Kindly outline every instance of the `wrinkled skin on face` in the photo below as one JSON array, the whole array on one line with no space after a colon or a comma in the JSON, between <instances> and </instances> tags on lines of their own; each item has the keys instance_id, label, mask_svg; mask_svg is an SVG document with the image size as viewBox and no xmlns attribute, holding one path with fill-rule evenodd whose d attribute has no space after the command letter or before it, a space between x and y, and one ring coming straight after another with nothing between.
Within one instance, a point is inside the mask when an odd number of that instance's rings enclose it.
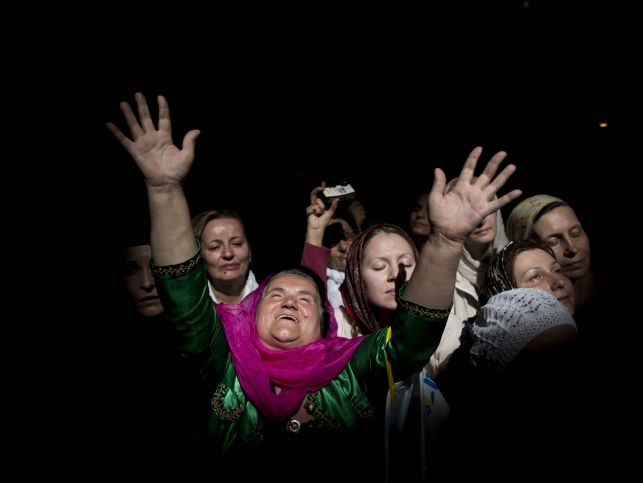
<instances>
[{"instance_id":1,"label":"wrinkled skin on face","mask_svg":"<svg viewBox=\"0 0 643 483\"><path fill-rule=\"evenodd\" d=\"M272 278L266 286L260 303L257 309L257 330L259 338L269 349L282 349L300 347L321 338L321 315L320 311L321 301L319 293L314 283L306 278L295 274L284 274Z\"/></svg>"}]
</instances>

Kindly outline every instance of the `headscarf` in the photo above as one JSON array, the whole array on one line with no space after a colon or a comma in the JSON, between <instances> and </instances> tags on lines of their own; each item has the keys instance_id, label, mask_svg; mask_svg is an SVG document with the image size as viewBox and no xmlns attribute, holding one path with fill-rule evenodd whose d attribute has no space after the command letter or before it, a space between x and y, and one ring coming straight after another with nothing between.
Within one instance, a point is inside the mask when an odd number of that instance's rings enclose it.
<instances>
[{"instance_id":1,"label":"headscarf","mask_svg":"<svg viewBox=\"0 0 643 483\"><path fill-rule=\"evenodd\" d=\"M558 203L562 205L567 205L567 203L560 199L549 195L540 194L531 197L524 200L514 207L507 220L506 228L508 239L516 241L525 240L531 238L534 223L538 215L544 208L553 203Z\"/></svg>"},{"instance_id":2,"label":"headscarf","mask_svg":"<svg viewBox=\"0 0 643 483\"><path fill-rule=\"evenodd\" d=\"M306 394L320 389L325 386L342 371L363 339L361 338L348 339L336 336L337 326L332 309L326 300L324 306L330 321L329 337L324 337L303 346L291 349L275 350L267 348L258 337L256 325L257 309L264 289L271 275L239 304L218 304L215 309L223 324L237 376L244 392L250 401L265 418L279 422L286 421L298 410ZM273 392L272 385L278 386L282 390L278 396Z\"/></svg>"},{"instance_id":3,"label":"headscarf","mask_svg":"<svg viewBox=\"0 0 643 483\"><path fill-rule=\"evenodd\" d=\"M520 352L527 344L543 332L554 327L566 325L576 328L574 320L562 303L551 294L543 290L532 288L517 288L494 295L480 311L471 330L473 342L470 352L472 362L476 365L498 371L504 369Z\"/></svg>"},{"instance_id":4,"label":"headscarf","mask_svg":"<svg viewBox=\"0 0 643 483\"><path fill-rule=\"evenodd\" d=\"M495 256L488 265L482 289L485 299L502 292L515 288L510 275L507 271L506 262L506 258L512 247L516 242L511 240Z\"/></svg>"},{"instance_id":5,"label":"headscarf","mask_svg":"<svg viewBox=\"0 0 643 483\"><path fill-rule=\"evenodd\" d=\"M505 291L516 288L513 273L513 268L517 255L522 252L529 250L543 250L555 260L555 255L551 248L535 240L522 240L520 241L511 241L502 248L491 261L487 268L481 290L481 300L487 300L491 297ZM510 260L514 260L510 267L508 265Z\"/></svg>"},{"instance_id":6,"label":"headscarf","mask_svg":"<svg viewBox=\"0 0 643 483\"><path fill-rule=\"evenodd\" d=\"M333 308L340 308L343 304L342 296L340 291L340 287L345 278L345 272L328 267L326 268L327 282L327 298Z\"/></svg>"},{"instance_id":7,"label":"headscarf","mask_svg":"<svg viewBox=\"0 0 643 483\"><path fill-rule=\"evenodd\" d=\"M366 245L375 231L397 234L407 241L412 248L415 259L417 261L418 253L413 241L403 229L395 225L389 224L376 224L359 233L348 250L345 274L345 279L340 288L346 311L356 322L363 333L372 333L380 328L377 320L366 297L366 292L361 271Z\"/></svg>"}]
</instances>

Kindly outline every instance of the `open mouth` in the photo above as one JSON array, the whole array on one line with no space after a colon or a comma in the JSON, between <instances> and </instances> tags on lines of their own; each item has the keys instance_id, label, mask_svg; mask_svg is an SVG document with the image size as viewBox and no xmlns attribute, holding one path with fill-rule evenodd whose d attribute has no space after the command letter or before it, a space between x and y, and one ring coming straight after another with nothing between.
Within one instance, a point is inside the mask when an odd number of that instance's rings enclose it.
<instances>
[{"instance_id":1,"label":"open mouth","mask_svg":"<svg viewBox=\"0 0 643 483\"><path fill-rule=\"evenodd\" d=\"M294 322L299 322L298 319L291 315L287 314L282 314L277 317L277 319L283 319L290 320Z\"/></svg>"}]
</instances>

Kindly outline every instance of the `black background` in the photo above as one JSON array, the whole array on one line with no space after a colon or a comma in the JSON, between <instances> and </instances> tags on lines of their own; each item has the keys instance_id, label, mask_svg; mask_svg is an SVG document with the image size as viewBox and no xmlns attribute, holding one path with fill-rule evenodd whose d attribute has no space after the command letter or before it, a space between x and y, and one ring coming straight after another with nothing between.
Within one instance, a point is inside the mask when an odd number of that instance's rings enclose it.
<instances>
[{"instance_id":1,"label":"black background","mask_svg":"<svg viewBox=\"0 0 643 483\"><path fill-rule=\"evenodd\" d=\"M56 23L56 35L39 37L39 54L45 59L36 65L31 95L46 102L27 112L28 122L18 124L31 138L23 144L28 172L22 179L40 177L45 189L30 182L24 188L26 198L42 190L48 197L27 220L27 234L37 242L36 261L47 316L40 339L50 346L52 360L64 358L64 367L53 366L51 390L66 408L46 421L44 430L54 436L80 419L79 447L99 453L101 421L109 421L109 408L103 404L102 376L118 353L117 323L122 241L146 224L145 188L133 161L104 126L107 120L124 127L119 101L133 102L135 91L145 92L152 107L155 95L164 94L170 104L175 144L191 129L200 129L195 162L185 188L193 214L208 208L234 208L245 218L257 276L298 262L305 233L305 210L310 190L322 180L351 182L373 220L393 222L405 227L417 194L431 187L434 167L442 167L449 178L455 177L472 147L484 146L483 162L499 149L519 168L506 188L522 188L524 198L542 192L563 198L575 208L592 241L592 263L604 280L611 281L612 245L627 213L621 209L635 151L625 143L633 129L636 79L632 73L638 62L623 23L634 15L611 2L576 3L500 1L490 5L438 2L416 10L369 6L360 11L319 6L306 10L266 9L178 6L137 11L110 4L97 5L79 21ZM38 320L43 312L31 300L28 308ZM619 284L605 284L601 287L617 292ZM626 339L620 354L628 355ZM506 218L513 204L502 210ZM51 131L51 140L40 131Z\"/></svg>"},{"instance_id":2,"label":"black background","mask_svg":"<svg viewBox=\"0 0 643 483\"><path fill-rule=\"evenodd\" d=\"M182 22L184 11L178 17L179 30L169 23L123 21L109 32L112 41L95 53L77 82L83 93L93 147L82 170L101 221L100 230L108 245L146 218L145 191L133 161L103 126L108 119L124 127L118 104L122 99L133 103L133 92L144 91L152 107L158 94L164 94L170 103L175 144L192 128L200 129L195 163L185 188L193 214L208 208L234 208L244 216L254 253L254 268L261 275L298 261L305 228L305 211L309 191L320 182L351 181L372 220L394 222L406 227L408 212L418 193L431 188L434 166L442 167L450 178L456 176L468 152L477 145L484 146L483 162L501 148L519 168L507 187L523 189L525 197L544 192L561 197L574 207L597 244L605 223L594 216L605 199L599 194L616 179L614 170L623 154L619 138L626 128L623 110L629 103L627 65L621 59L627 45L605 31L614 26L613 12L600 5L557 7L533 1L526 9L523 2L505 1L490 6L459 5L420 12L364 12L364 17L303 13L297 22L281 18L276 11L225 14L205 26ZM610 123L606 129L598 128L600 120Z\"/></svg>"}]
</instances>

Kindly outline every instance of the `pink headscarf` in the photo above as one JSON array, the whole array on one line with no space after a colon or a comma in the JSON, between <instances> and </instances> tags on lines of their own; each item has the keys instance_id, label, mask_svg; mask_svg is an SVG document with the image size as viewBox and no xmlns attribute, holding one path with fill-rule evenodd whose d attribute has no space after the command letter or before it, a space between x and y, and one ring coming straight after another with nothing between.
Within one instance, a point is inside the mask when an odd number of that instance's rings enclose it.
<instances>
[{"instance_id":1,"label":"pink headscarf","mask_svg":"<svg viewBox=\"0 0 643 483\"><path fill-rule=\"evenodd\" d=\"M330 317L329 335L303 346L291 349L275 350L267 348L259 339L256 328L256 314L263 290L270 276L238 304L216 304L216 311L223 324L237 376L245 394L262 415L269 420L286 421L298 410L307 392L315 391L325 386L342 371L361 342L363 337L348 339L337 336L337 325L331 306L325 301L326 312ZM281 389L280 395L276 395L272 388L273 384Z\"/></svg>"}]
</instances>

